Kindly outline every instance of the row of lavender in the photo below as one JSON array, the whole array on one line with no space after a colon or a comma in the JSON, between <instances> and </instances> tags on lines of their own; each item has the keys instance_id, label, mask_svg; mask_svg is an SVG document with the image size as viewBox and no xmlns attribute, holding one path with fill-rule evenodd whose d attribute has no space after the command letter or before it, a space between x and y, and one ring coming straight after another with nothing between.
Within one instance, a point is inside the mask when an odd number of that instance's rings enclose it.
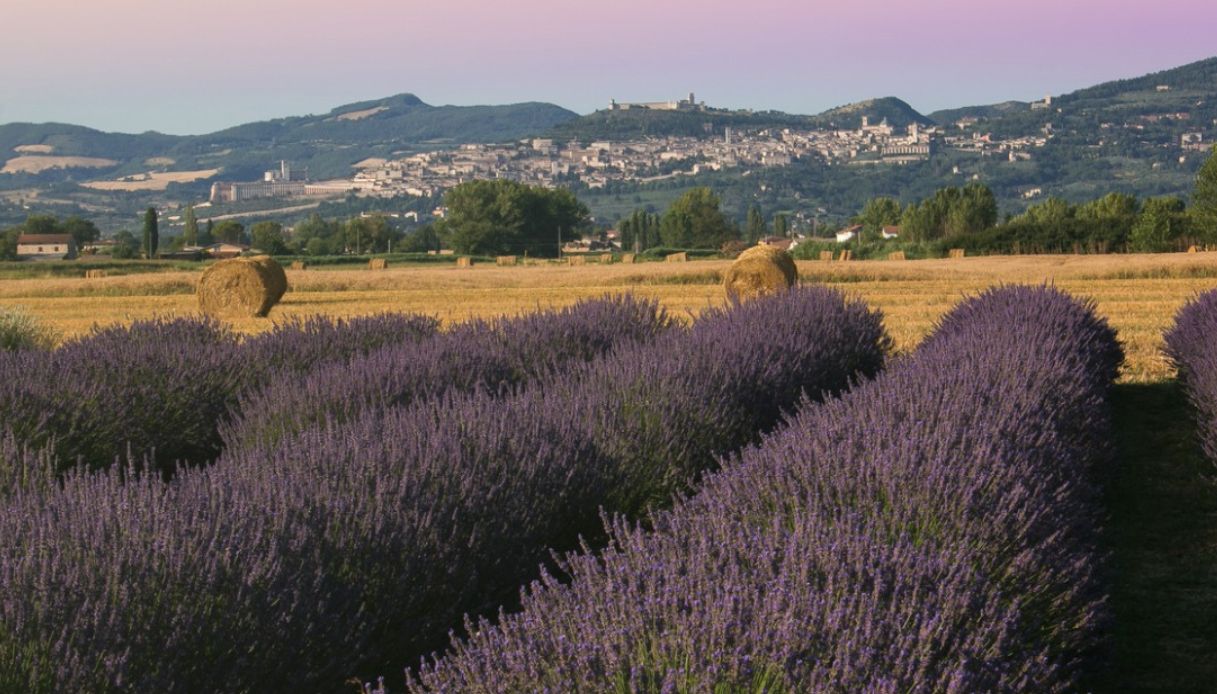
<instances>
[{"instance_id":1,"label":"row of lavender","mask_svg":"<svg viewBox=\"0 0 1217 694\"><path fill-rule=\"evenodd\" d=\"M1176 316L1175 325L1165 336L1167 356L1178 369L1179 379L1194 410L1197 432L1206 455L1210 460L1217 461L1217 289L1203 294L1183 307Z\"/></svg>"},{"instance_id":2,"label":"row of lavender","mask_svg":"<svg viewBox=\"0 0 1217 694\"><path fill-rule=\"evenodd\" d=\"M202 319L158 320L99 330L49 353L33 350L0 354L0 438L7 441L8 458L54 452L53 466L59 474L80 464L96 470L129 458L149 463L167 476L180 464L208 464L223 451L222 431L236 419L279 416L276 411L298 406L301 399L284 396L311 373L328 370L331 384L381 393L385 383L394 383L393 402L407 402L417 393L480 387L499 388L572 361L594 359L627 342L648 342L672 327L669 317L654 303L624 297L582 302L569 308L494 321L473 321L439 334L437 321L429 317L387 314L364 318L286 322L270 332L244 340L220 324ZM261 410L252 414L242 398L254 398L266 389L274 395L249 405ZM427 371L405 384L390 364L411 375ZM22 473L13 462L10 477ZM0 481L7 469L0 461Z\"/></svg>"},{"instance_id":3,"label":"row of lavender","mask_svg":"<svg viewBox=\"0 0 1217 694\"><path fill-rule=\"evenodd\" d=\"M512 341L502 329L490 341L518 359L498 361L489 347L476 358L459 359L475 339L434 336L409 347L414 359L379 351L321 368L308 378L310 392L325 399L326 407L267 418L269 409L310 405L273 381L268 394L239 397L239 415L223 432L230 444L213 466L181 471L170 483L112 472L72 476L50 493L18 485L0 516L0 690L333 691L348 675L394 668L441 645L463 613L487 614L511 599L555 549L574 549L581 533L598 534L600 508L633 515L691 485L718 457L755 440L805 394L817 399L877 372L889 344L878 315L832 291L807 289L722 312L709 311L689 328L659 328L625 340L616 324L596 359L546 359L583 340L576 331L539 344L531 330Z\"/></svg>"},{"instance_id":4,"label":"row of lavender","mask_svg":"<svg viewBox=\"0 0 1217 694\"><path fill-rule=\"evenodd\" d=\"M1123 356L1112 331L1087 306L1051 289L1004 288L966 302L949 315L917 352L837 401L804 409L781 430L726 464L698 495L653 518L651 531L616 520L610 549L601 554L571 555L565 564L569 585L548 577L530 587L521 613L467 627L473 636L408 677L413 691L511 692L622 691L838 691L883 692L1067 691L1075 686L1107 618L1098 570L1096 474L1109 456L1108 390Z\"/></svg>"}]
</instances>

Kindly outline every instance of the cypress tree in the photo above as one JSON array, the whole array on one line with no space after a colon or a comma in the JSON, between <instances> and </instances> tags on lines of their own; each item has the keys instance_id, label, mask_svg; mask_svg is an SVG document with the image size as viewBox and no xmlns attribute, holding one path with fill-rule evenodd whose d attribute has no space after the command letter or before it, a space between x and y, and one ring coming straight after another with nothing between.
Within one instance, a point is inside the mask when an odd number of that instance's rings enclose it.
<instances>
[{"instance_id":1,"label":"cypress tree","mask_svg":"<svg viewBox=\"0 0 1217 694\"><path fill-rule=\"evenodd\" d=\"M150 206L146 211L144 216L143 233L143 241L145 257L151 259L155 257L159 243L158 220L156 209Z\"/></svg>"},{"instance_id":2,"label":"cypress tree","mask_svg":"<svg viewBox=\"0 0 1217 694\"><path fill-rule=\"evenodd\" d=\"M184 224L183 241L185 246L195 246L198 242L198 224L193 205L188 205L184 214Z\"/></svg>"}]
</instances>

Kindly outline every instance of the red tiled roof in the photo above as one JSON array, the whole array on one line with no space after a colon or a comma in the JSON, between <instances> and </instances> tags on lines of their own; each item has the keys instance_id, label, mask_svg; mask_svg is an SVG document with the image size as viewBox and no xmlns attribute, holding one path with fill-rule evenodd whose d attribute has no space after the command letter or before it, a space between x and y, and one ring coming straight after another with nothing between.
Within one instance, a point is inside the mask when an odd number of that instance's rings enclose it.
<instances>
[{"instance_id":1,"label":"red tiled roof","mask_svg":"<svg viewBox=\"0 0 1217 694\"><path fill-rule=\"evenodd\" d=\"M20 235L17 241L18 245L35 245L39 244L48 245L68 244L73 240L70 234L36 234L34 235Z\"/></svg>"}]
</instances>

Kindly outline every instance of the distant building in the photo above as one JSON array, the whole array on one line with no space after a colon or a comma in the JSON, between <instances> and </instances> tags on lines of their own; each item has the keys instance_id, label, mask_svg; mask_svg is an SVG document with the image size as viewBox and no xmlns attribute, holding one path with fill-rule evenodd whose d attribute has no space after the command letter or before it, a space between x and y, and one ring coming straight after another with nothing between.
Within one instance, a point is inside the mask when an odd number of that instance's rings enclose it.
<instances>
[{"instance_id":1,"label":"distant building","mask_svg":"<svg viewBox=\"0 0 1217 694\"><path fill-rule=\"evenodd\" d=\"M836 243L845 243L861 236L863 225L854 225L841 230L836 233Z\"/></svg>"},{"instance_id":2,"label":"distant building","mask_svg":"<svg viewBox=\"0 0 1217 694\"><path fill-rule=\"evenodd\" d=\"M1204 141L1204 137L1202 133L1196 132L1183 134L1181 137L1181 146L1183 150L1198 151L1205 151L1210 148Z\"/></svg>"},{"instance_id":3,"label":"distant building","mask_svg":"<svg viewBox=\"0 0 1217 694\"><path fill-rule=\"evenodd\" d=\"M922 144L902 144L888 145L881 148L881 156L883 160L888 161L902 162L911 161L919 161L929 159L931 155L931 145L927 143Z\"/></svg>"},{"instance_id":4,"label":"distant building","mask_svg":"<svg viewBox=\"0 0 1217 694\"><path fill-rule=\"evenodd\" d=\"M77 258L77 248L74 238L68 234L37 234L19 236L17 242L17 255L20 260L69 260Z\"/></svg>"},{"instance_id":5,"label":"distant building","mask_svg":"<svg viewBox=\"0 0 1217 694\"><path fill-rule=\"evenodd\" d=\"M787 251L793 250L793 247L797 245L797 241L795 239L779 236L768 236L759 240L758 245L763 245L772 247L780 250Z\"/></svg>"},{"instance_id":6,"label":"distant building","mask_svg":"<svg viewBox=\"0 0 1217 694\"><path fill-rule=\"evenodd\" d=\"M236 244L220 242L202 248L211 258L234 258L250 250L250 246L242 244Z\"/></svg>"},{"instance_id":7,"label":"distant building","mask_svg":"<svg viewBox=\"0 0 1217 694\"><path fill-rule=\"evenodd\" d=\"M657 102L618 102L614 99L610 100L609 111L622 111L634 109L677 111L705 111L706 107L704 102L696 102L694 93L690 92L687 99L682 99L677 101Z\"/></svg>"},{"instance_id":8,"label":"distant building","mask_svg":"<svg viewBox=\"0 0 1217 694\"><path fill-rule=\"evenodd\" d=\"M216 182L211 186L210 203L235 202L260 198L300 196L307 194L308 169L294 170L287 161L281 161L278 169L264 172L263 180L250 182Z\"/></svg>"},{"instance_id":9,"label":"distant building","mask_svg":"<svg viewBox=\"0 0 1217 694\"><path fill-rule=\"evenodd\" d=\"M901 230L899 226L888 225L883 227L880 231L881 237L885 240L895 239L899 237Z\"/></svg>"}]
</instances>

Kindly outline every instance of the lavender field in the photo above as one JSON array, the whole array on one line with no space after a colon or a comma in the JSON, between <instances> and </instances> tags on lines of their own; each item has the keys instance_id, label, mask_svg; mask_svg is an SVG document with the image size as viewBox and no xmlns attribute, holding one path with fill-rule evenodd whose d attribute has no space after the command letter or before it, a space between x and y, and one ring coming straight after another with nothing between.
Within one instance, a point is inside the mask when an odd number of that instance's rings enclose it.
<instances>
[{"instance_id":1,"label":"lavender field","mask_svg":"<svg viewBox=\"0 0 1217 694\"><path fill-rule=\"evenodd\" d=\"M0 352L0 691L27 692L533 692L928 692L1120 690L1153 653L1139 648L1128 573L1126 396L1114 384L1124 355L1118 337L1088 301L1049 287L1008 286L963 299L916 349L896 354L879 313L835 290L808 287L675 321L654 301L622 296L583 301L568 308L449 326L416 314L287 322L260 336L243 338L219 323L181 318L98 330L51 350L32 347ZM1166 341L1180 375L1178 446L1191 446L1192 417L1207 455L1217 461L1217 294L1189 303Z\"/></svg>"}]
</instances>

